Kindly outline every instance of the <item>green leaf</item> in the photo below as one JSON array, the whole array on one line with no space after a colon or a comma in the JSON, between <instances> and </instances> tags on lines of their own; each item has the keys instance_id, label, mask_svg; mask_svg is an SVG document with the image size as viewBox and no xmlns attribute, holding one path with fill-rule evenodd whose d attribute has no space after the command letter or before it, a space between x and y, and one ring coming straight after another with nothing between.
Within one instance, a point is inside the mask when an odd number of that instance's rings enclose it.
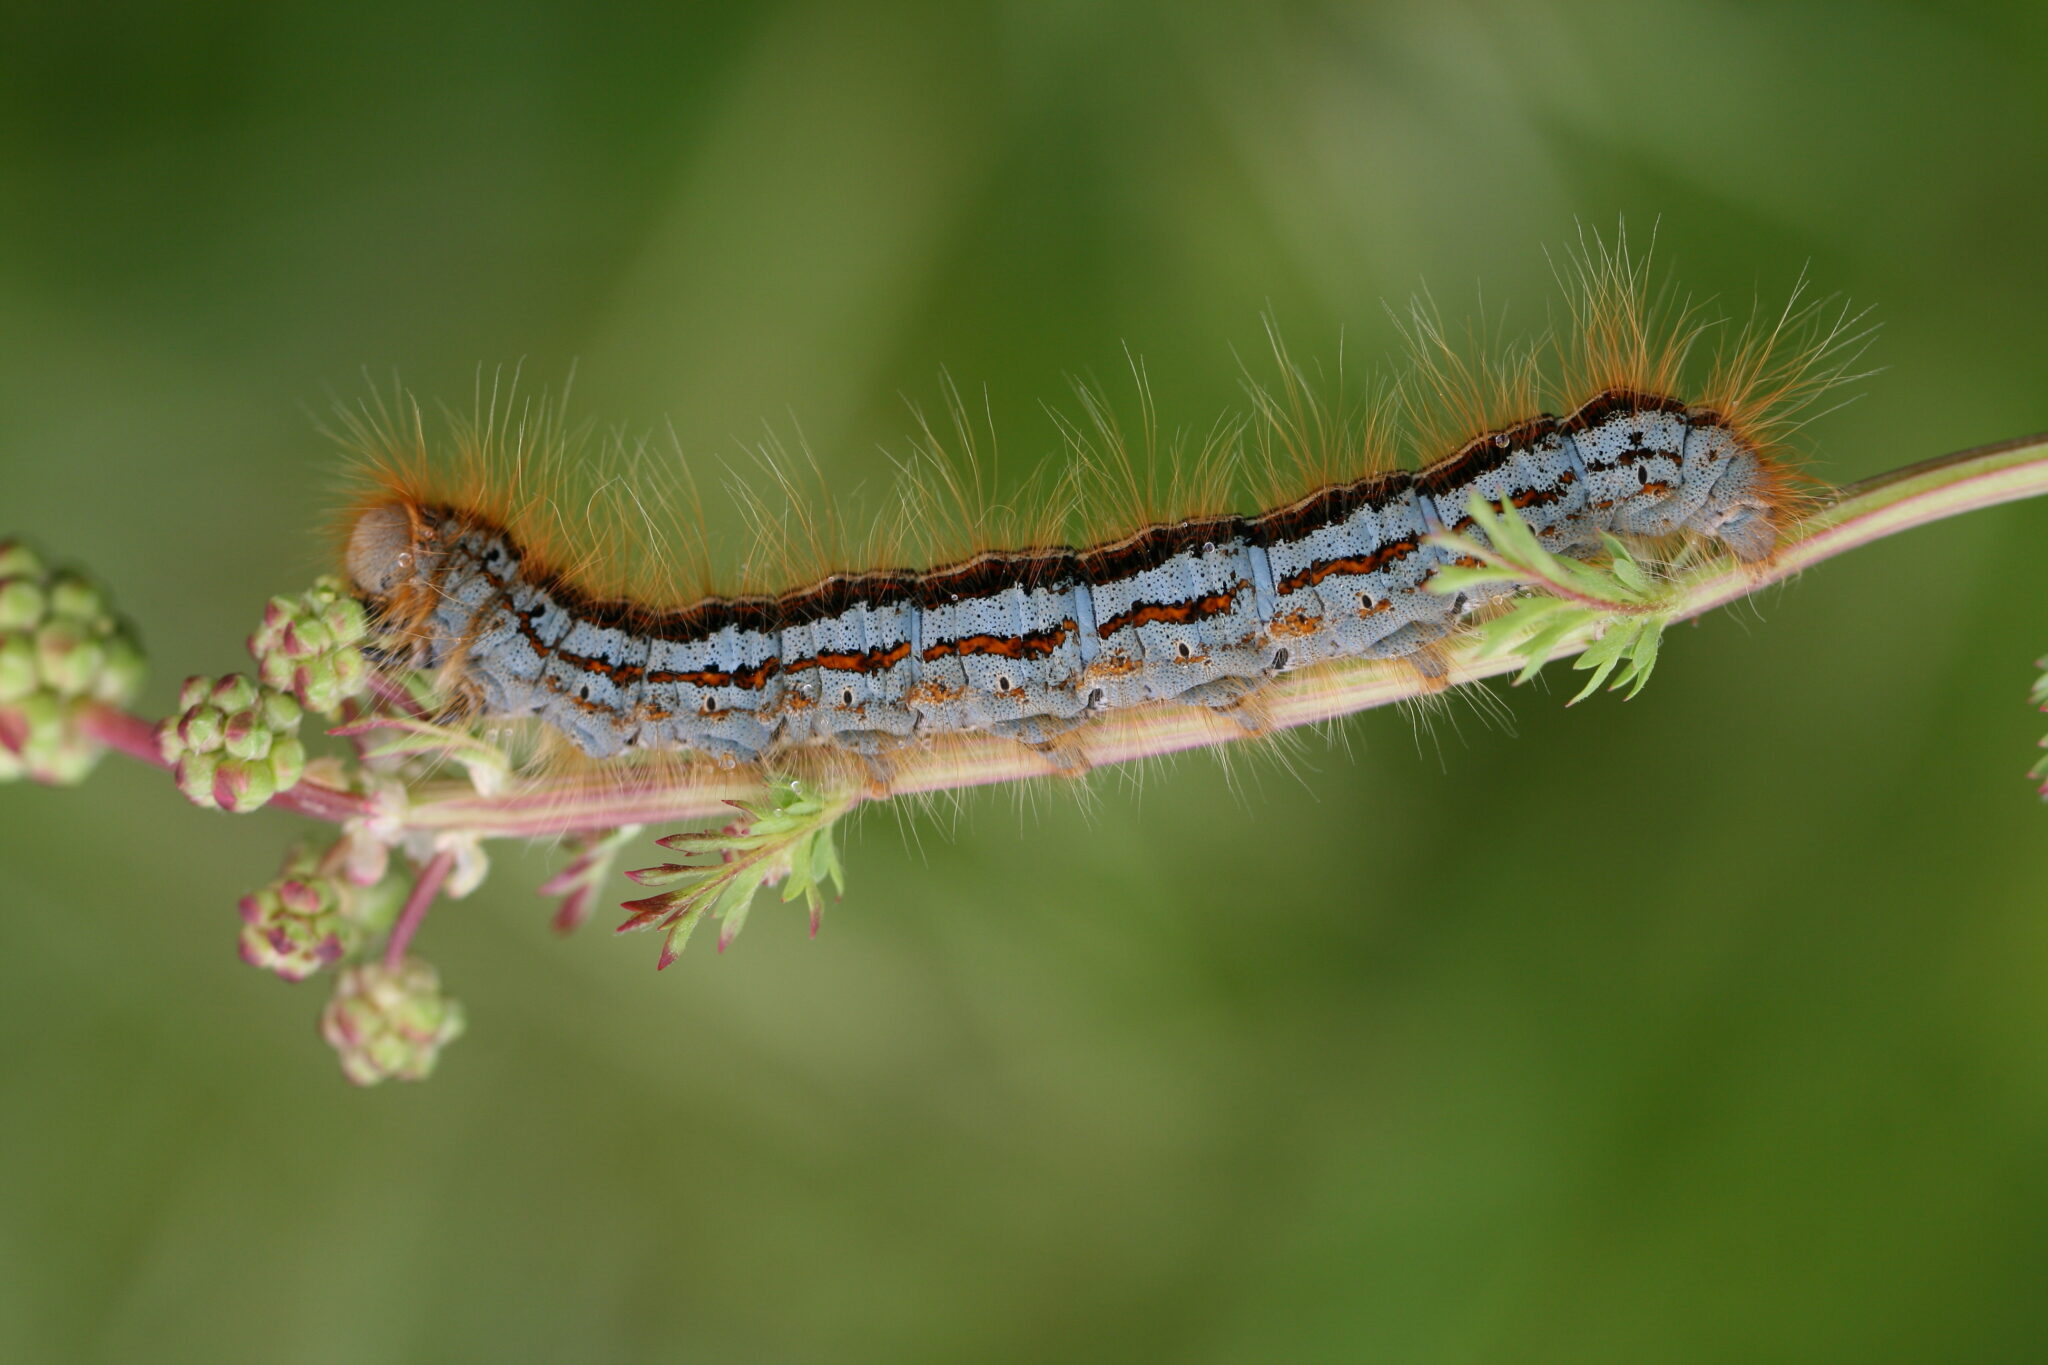
<instances>
[{"instance_id":1,"label":"green leaf","mask_svg":"<svg viewBox=\"0 0 2048 1365\"><path fill-rule=\"evenodd\" d=\"M1441 595L1455 594L1473 587L1505 583L1519 583L1525 581L1521 575L1504 569L1451 565L1439 569L1431 576L1428 587L1431 592Z\"/></svg>"},{"instance_id":2,"label":"green leaf","mask_svg":"<svg viewBox=\"0 0 2048 1365\"><path fill-rule=\"evenodd\" d=\"M1513 681L1524 683L1556 655L1591 634L1573 667L1593 674L1570 705L1603 686L1639 693L1653 669L1673 590L1656 579L1614 535L1601 535L1609 560L1600 566L1552 554L1516 508L1474 495L1467 508L1477 535L1438 532L1428 539L1443 552L1475 563L1449 565L1434 572L1428 585L1433 592L1450 593L1511 582L1526 590L1504 613L1479 625L1479 658L1521 652L1527 660Z\"/></svg>"},{"instance_id":3,"label":"green leaf","mask_svg":"<svg viewBox=\"0 0 2048 1365\"><path fill-rule=\"evenodd\" d=\"M831 832L835 823L858 803L858 794L851 790L820 793L797 781L779 781L762 797L728 802L743 818L724 829L682 832L656 840L659 845L679 852L686 861L661 864L626 874L643 885L674 885L675 889L644 901L627 903L633 913L620 930L662 926L668 932L659 966L672 963L699 919L720 919L719 949L729 945L743 927L757 893L764 887L780 882L783 903L804 897L811 911L812 932L816 933L821 909L820 877L829 875L837 886L844 881Z\"/></svg>"},{"instance_id":4,"label":"green leaf","mask_svg":"<svg viewBox=\"0 0 2048 1365\"><path fill-rule=\"evenodd\" d=\"M1631 699L1639 693L1647 682L1656 662L1665 623L1662 618L1653 617L1642 620L1637 641L1630 651L1628 667L1622 681L1633 683L1624 699Z\"/></svg>"},{"instance_id":5,"label":"green leaf","mask_svg":"<svg viewBox=\"0 0 2048 1365\"><path fill-rule=\"evenodd\" d=\"M1656 662L1665 622L1663 617L1649 616L1614 620L1601 637L1583 651L1573 665L1576 670L1592 669L1593 675L1567 705L1575 705L1613 678L1609 691L1629 687L1627 698L1635 697L1647 682Z\"/></svg>"}]
</instances>

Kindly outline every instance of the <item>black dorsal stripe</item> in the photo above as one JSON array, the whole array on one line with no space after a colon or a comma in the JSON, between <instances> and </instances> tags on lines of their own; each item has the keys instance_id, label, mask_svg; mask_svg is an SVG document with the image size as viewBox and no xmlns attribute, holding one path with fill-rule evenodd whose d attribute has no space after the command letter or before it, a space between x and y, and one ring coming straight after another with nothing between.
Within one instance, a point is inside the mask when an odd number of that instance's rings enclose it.
<instances>
[{"instance_id":1,"label":"black dorsal stripe","mask_svg":"<svg viewBox=\"0 0 2048 1365\"><path fill-rule=\"evenodd\" d=\"M927 610L1016 588L1065 590L1083 581L1095 585L1126 579L1213 544L1237 540L1259 547L1301 540L1366 508L1386 508L1402 502L1412 490L1431 495L1455 491L1500 466L1516 451L1538 445L1549 435L1587 430L1618 412L1688 412L1685 403L1666 395L1617 387L1601 391L1564 417L1544 413L1475 437L1453 454L1419 471L1388 470L1314 490L1290 503L1252 515L1224 514L1145 526L1110 542L1078 548L1061 545L995 550L926 570L904 567L837 574L780 594L705 598L684 606L661 607L593 594L560 572L526 561L524 550L503 527L477 514L443 506L421 507L436 524L453 521L468 531L499 538L511 547L521 579L551 598L567 614L588 624L677 643L700 642L726 629L770 635L801 625L836 618L863 604L878 608L908 605ZM1694 420L1712 420L1712 414L1693 413Z\"/></svg>"}]
</instances>

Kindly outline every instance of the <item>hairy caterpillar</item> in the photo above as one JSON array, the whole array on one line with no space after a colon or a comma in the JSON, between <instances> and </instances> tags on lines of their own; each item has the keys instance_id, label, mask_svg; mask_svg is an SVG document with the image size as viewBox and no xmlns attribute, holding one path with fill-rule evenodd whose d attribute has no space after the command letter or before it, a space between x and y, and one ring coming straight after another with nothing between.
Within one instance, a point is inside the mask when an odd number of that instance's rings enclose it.
<instances>
[{"instance_id":1,"label":"hairy caterpillar","mask_svg":"<svg viewBox=\"0 0 2048 1365\"><path fill-rule=\"evenodd\" d=\"M1609 535L1635 541L1682 537L1753 563L1767 561L1799 498L1780 451L1788 415L1840 376L1845 332L1798 303L1724 346L1712 377L1688 400L1678 397L1682 364L1705 327L1691 309L1659 309L1641 263L1596 246L1575 261L1568 333L1552 343L1558 375L1546 393L1535 349L1492 367L1466 364L1425 313L1412 333L1423 356L1410 386L1457 413L1447 452L1412 471L1392 467L1356 425L1290 419L1268 398L1259 408L1309 469L1341 470L1249 514L1222 510L1122 526L1083 543L991 544L931 567L842 568L785 591L695 597L599 588L586 547L550 545L531 498L492 496L426 459L405 460L370 441L371 487L346 526L345 572L410 663L441 671L448 692L484 718L534 718L591 758L672 752L746 764L819 749L869 757L975 730L1016 740L1063 762L1064 738L1100 717L1146 705L1202 705L1257 727L1259 689L1277 675L1347 658L1408 659L1430 672L1433 648L1510 587L1433 594L1430 579L1452 558L1432 537L1447 530L1486 541L1468 513L1475 499L1515 508L1554 555L1593 558Z\"/></svg>"}]
</instances>

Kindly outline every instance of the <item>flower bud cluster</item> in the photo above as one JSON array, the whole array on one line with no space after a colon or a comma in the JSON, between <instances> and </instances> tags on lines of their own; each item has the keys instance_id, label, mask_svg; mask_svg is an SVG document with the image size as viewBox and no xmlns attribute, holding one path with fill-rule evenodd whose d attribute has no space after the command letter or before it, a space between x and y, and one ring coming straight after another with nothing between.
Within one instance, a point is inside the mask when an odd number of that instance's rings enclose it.
<instances>
[{"instance_id":1,"label":"flower bud cluster","mask_svg":"<svg viewBox=\"0 0 2048 1365\"><path fill-rule=\"evenodd\" d=\"M196 805L236 812L254 811L297 783L305 771L306 755L297 733L303 717L299 704L287 693L261 686L238 674L216 679L196 676L187 680L179 697L180 712L164 721L157 732L160 751L165 761L171 763L181 792Z\"/></svg>"},{"instance_id":2,"label":"flower bud cluster","mask_svg":"<svg viewBox=\"0 0 2048 1365\"><path fill-rule=\"evenodd\" d=\"M259 680L268 687L292 693L304 708L320 714L333 714L345 701L363 692L369 667L361 646L370 634L364 606L348 595L339 579L329 576L319 579L309 591L297 597L275 596L267 604L261 625L248 641L248 649L257 664Z\"/></svg>"},{"instance_id":3,"label":"flower bud cluster","mask_svg":"<svg viewBox=\"0 0 2048 1365\"><path fill-rule=\"evenodd\" d=\"M50 570L36 553L18 542L0 540L0 782L27 776L42 783L69 784L82 780L96 760L102 747L82 730L80 719L97 704L125 705L139 688L145 671L143 656L130 627L114 615L103 591L77 573Z\"/></svg>"},{"instance_id":4,"label":"flower bud cluster","mask_svg":"<svg viewBox=\"0 0 2048 1365\"><path fill-rule=\"evenodd\" d=\"M243 924L239 947L243 960L289 981L299 981L342 959L359 942L364 928L350 910L359 890L322 871L322 857L303 848L292 851L279 878L240 899L239 908Z\"/></svg>"},{"instance_id":5,"label":"flower bud cluster","mask_svg":"<svg viewBox=\"0 0 2048 1365\"><path fill-rule=\"evenodd\" d=\"M336 1050L346 1077L357 1085L371 1085L387 1079L420 1080L430 1074L443 1047L462 1033L465 1021L461 1004L443 995L436 970L418 959L408 959L393 969L373 961L344 969L320 1023L323 1036Z\"/></svg>"},{"instance_id":6,"label":"flower bud cluster","mask_svg":"<svg viewBox=\"0 0 2048 1365\"><path fill-rule=\"evenodd\" d=\"M2048 711L2048 671L2038 677L2031 691L2030 700L2039 710ZM2043 757L2030 770L2030 776L2041 780L2040 795L2044 801L2048 801L2048 757ZM2048 656L2035 661L2037 667L2048 669ZM2039 748L2048 749L2048 736L2040 741Z\"/></svg>"}]
</instances>

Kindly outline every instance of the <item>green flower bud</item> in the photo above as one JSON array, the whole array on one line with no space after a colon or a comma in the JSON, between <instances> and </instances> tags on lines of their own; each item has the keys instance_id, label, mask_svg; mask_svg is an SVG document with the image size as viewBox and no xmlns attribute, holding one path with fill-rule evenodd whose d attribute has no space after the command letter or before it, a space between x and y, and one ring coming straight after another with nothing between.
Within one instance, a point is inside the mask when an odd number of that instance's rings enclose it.
<instances>
[{"instance_id":1,"label":"green flower bud","mask_svg":"<svg viewBox=\"0 0 2048 1365\"><path fill-rule=\"evenodd\" d=\"M224 743L226 717L218 710L210 705L202 704L186 712L178 721L174 731L186 752L211 753L218 751Z\"/></svg>"},{"instance_id":2,"label":"green flower bud","mask_svg":"<svg viewBox=\"0 0 2048 1365\"><path fill-rule=\"evenodd\" d=\"M97 585L75 573L63 572L54 576L49 582L49 610L52 616L83 622L95 622L107 616L109 605L104 593Z\"/></svg>"},{"instance_id":3,"label":"green flower bud","mask_svg":"<svg viewBox=\"0 0 2048 1365\"><path fill-rule=\"evenodd\" d=\"M24 750L22 757L28 776L47 785L73 785L83 780L97 762L100 750L98 743L83 737L71 723L68 713L65 720L47 734L39 737ZM68 712L76 703L60 704Z\"/></svg>"},{"instance_id":4,"label":"green flower bud","mask_svg":"<svg viewBox=\"0 0 2048 1365\"><path fill-rule=\"evenodd\" d=\"M368 620L361 605L348 596L339 580L326 576L299 598L277 597L268 602L262 622L247 642L251 655L257 660L259 676L267 686L292 692L308 709L329 714L363 690L368 666L359 645L368 635Z\"/></svg>"},{"instance_id":5,"label":"green flower bud","mask_svg":"<svg viewBox=\"0 0 2048 1365\"><path fill-rule=\"evenodd\" d=\"M304 621L296 621L287 627L283 635L282 644L285 651L297 658L304 658L321 654L334 649L336 642L331 632L318 619Z\"/></svg>"},{"instance_id":6,"label":"green flower bud","mask_svg":"<svg viewBox=\"0 0 2048 1365\"><path fill-rule=\"evenodd\" d=\"M10 632L0 635L0 703L16 701L28 695L38 687L40 680L34 639L27 634Z\"/></svg>"},{"instance_id":7,"label":"green flower bud","mask_svg":"<svg viewBox=\"0 0 2048 1365\"><path fill-rule=\"evenodd\" d=\"M341 688L338 673L333 661L315 658L299 662L295 665L286 684L297 696L303 698L308 709L323 713L336 710L348 694Z\"/></svg>"},{"instance_id":8,"label":"green flower bud","mask_svg":"<svg viewBox=\"0 0 2048 1365\"><path fill-rule=\"evenodd\" d=\"M0 765L0 779L14 779L24 776L45 784L68 785L81 780L91 769L100 747L81 733L76 723L79 702L40 688L0 706L0 754L5 754L8 761Z\"/></svg>"},{"instance_id":9,"label":"green flower bud","mask_svg":"<svg viewBox=\"0 0 2048 1365\"><path fill-rule=\"evenodd\" d=\"M76 696L90 691L107 657L104 645L93 635L89 624L74 619L56 618L47 622L36 631L35 640L38 667L44 684L62 696Z\"/></svg>"},{"instance_id":10,"label":"green flower bud","mask_svg":"<svg viewBox=\"0 0 2048 1365\"><path fill-rule=\"evenodd\" d=\"M367 659L359 652L353 650L336 654L333 660L335 685L345 697L359 694L365 686L368 668Z\"/></svg>"},{"instance_id":11,"label":"green flower bud","mask_svg":"<svg viewBox=\"0 0 2048 1365\"><path fill-rule=\"evenodd\" d=\"M103 591L77 572L51 572L33 552L16 542L0 542L0 746L7 754L0 766L0 782L26 776L49 784L78 782L91 768L101 746L86 733L93 703L125 704L139 687L143 670L142 655L128 627L113 614Z\"/></svg>"},{"instance_id":12,"label":"green flower bud","mask_svg":"<svg viewBox=\"0 0 2048 1365\"><path fill-rule=\"evenodd\" d=\"M332 634L337 646L356 644L369 636L369 625L366 611L361 602L350 596L336 595L321 609L320 620ZM338 580L327 579L328 584Z\"/></svg>"},{"instance_id":13,"label":"green flower bud","mask_svg":"<svg viewBox=\"0 0 2048 1365\"><path fill-rule=\"evenodd\" d=\"M256 710L252 709L229 716L225 723L223 733L223 746L230 757L248 760L260 760L268 757L273 736L271 731L264 726Z\"/></svg>"},{"instance_id":14,"label":"green flower bud","mask_svg":"<svg viewBox=\"0 0 2048 1365\"><path fill-rule=\"evenodd\" d=\"M304 714L300 705L287 693L281 691L267 692L260 700L260 722L267 728L275 732L294 731L300 725Z\"/></svg>"},{"instance_id":15,"label":"green flower bud","mask_svg":"<svg viewBox=\"0 0 2048 1365\"><path fill-rule=\"evenodd\" d=\"M259 685L238 674L216 680L202 677L189 678L181 690L182 713L165 721L157 733L161 754L174 768L180 790L198 806L241 812L259 809L279 792L296 784L304 774L307 756L297 734L304 712L289 695Z\"/></svg>"},{"instance_id":16,"label":"green flower bud","mask_svg":"<svg viewBox=\"0 0 2048 1365\"><path fill-rule=\"evenodd\" d=\"M44 620L47 610L47 597L41 585L33 579L19 578L0 581L0 630L30 630Z\"/></svg>"},{"instance_id":17,"label":"green flower bud","mask_svg":"<svg viewBox=\"0 0 2048 1365\"><path fill-rule=\"evenodd\" d=\"M410 959L391 971L379 963L367 963L345 970L321 1019L322 1035L337 1051L345 1076L356 1085L372 1085L387 1079L420 1080L432 1072L442 1048L463 1032L464 1016L460 1004L443 996L436 972L424 962Z\"/></svg>"},{"instance_id":18,"label":"green flower bud","mask_svg":"<svg viewBox=\"0 0 2048 1365\"><path fill-rule=\"evenodd\" d=\"M140 689L146 673L146 663L139 647L126 633L118 633L105 638L105 661L90 693L95 699L113 705L127 705Z\"/></svg>"},{"instance_id":19,"label":"green flower bud","mask_svg":"<svg viewBox=\"0 0 2048 1365\"><path fill-rule=\"evenodd\" d=\"M18 748L34 742L38 737L54 733L63 723L65 709L61 700L46 690L38 690L15 704L10 710L17 717L22 728L22 737Z\"/></svg>"},{"instance_id":20,"label":"green flower bud","mask_svg":"<svg viewBox=\"0 0 2048 1365\"><path fill-rule=\"evenodd\" d=\"M213 753L193 752L174 759L174 777L181 792L194 804L207 809L218 808L218 803L214 795L214 781L220 762L219 756Z\"/></svg>"},{"instance_id":21,"label":"green flower bud","mask_svg":"<svg viewBox=\"0 0 2048 1365\"><path fill-rule=\"evenodd\" d=\"M305 774L306 756L303 745L297 738L287 735L274 740L268 757L276 790L282 792L294 787Z\"/></svg>"},{"instance_id":22,"label":"green flower bud","mask_svg":"<svg viewBox=\"0 0 2048 1365\"><path fill-rule=\"evenodd\" d=\"M291 981L298 981L343 958L361 938L361 928L349 914L350 888L319 872L319 859L299 848L291 854L279 879L242 898L237 906L244 924L238 947L244 961Z\"/></svg>"},{"instance_id":23,"label":"green flower bud","mask_svg":"<svg viewBox=\"0 0 2048 1365\"><path fill-rule=\"evenodd\" d=\"M255 704L259 695L257 684L240 674L228 674L219 679L213 686L209 699L211 704L226 712L246 711Z\"/></svg>"},{"instance_id":24,"label":"green flower bud","mask_svg":"<svg viewBox=\"0 0 2048 1365\"><path fill-rule=\"evenodd\" d=\"M264 760L247 760L230 757L219 763L213 782L213 795L219 807L232 813L246 813L261 808L277 793L276 781L270 765Z\"/></svg>"},{"instance_id":25,"label":"green flower bud","mask_svg":"<svg viewBox=\"0 0 2048 1365\"><path fill-rule=\"evenodd\" d=\"M40 557L28 545L12 540L0 540L0 579L19 577L40 577L45 573L45 567Z\"/></svg>"}]
</instances>

